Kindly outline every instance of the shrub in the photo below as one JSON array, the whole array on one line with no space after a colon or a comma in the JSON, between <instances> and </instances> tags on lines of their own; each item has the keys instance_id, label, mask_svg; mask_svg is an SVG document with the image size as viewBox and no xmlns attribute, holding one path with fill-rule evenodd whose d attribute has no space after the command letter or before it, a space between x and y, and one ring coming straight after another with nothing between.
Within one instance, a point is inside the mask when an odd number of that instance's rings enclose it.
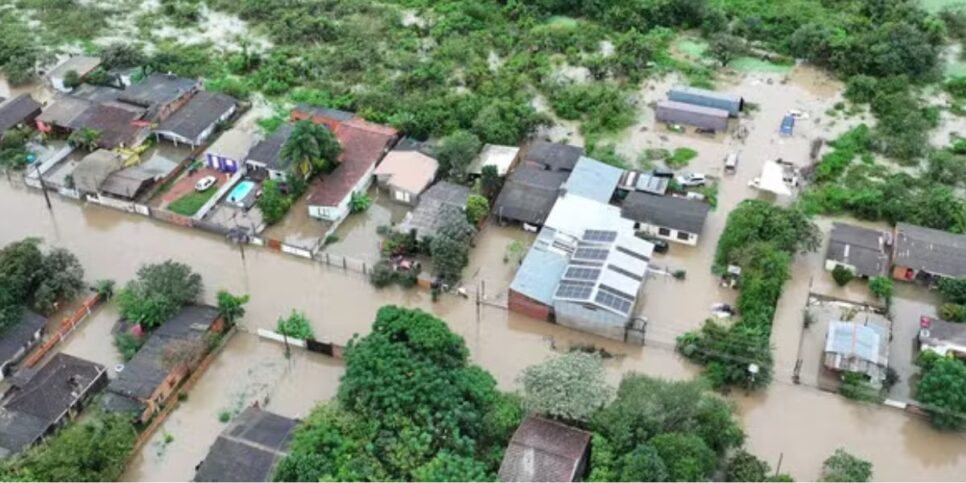
<instances>
[{"instance_id":1,"label":"shrub","mask_svg":"<svg viewBox=\"0 0 966 483\"><path fill-rule=\"evenodd\" d=\"M676 169L686 166L691 160L698 156L698 152L689 148L683 147L681 148L676 148L670 156L665 159L665 162L669 168Z\"/></svg>"},{"instance_id":2,"label":"shrub","mask_svg":"<svg viewBox=\"0 0 966 483\"><path fill-rule=\"evenodd\" d=\"M293 310L288 318L279 318L276 327L276 332L285 336L303 340L310 339L314 339L314 333L311 325L303 313Z\"/></svg>"},{"instance_id":3,"label":"shrub","mask_svg":"<svg viewBox=\"0 0 966 483\"><path fill-rule=\"evenodd\" d=\"M371 206L372 202L371 198L365 193L360 193L354 192L351 196L349 204L350 212L353 213L360 213L365 211Z\"/></svg>"},{"instance_id":4,"label":"shrub","mask_svg":"<svg viewBox=\"0 0 966 483\"><path fill-rule=\"evenodd\" d=\"M866 402L880 402L882 398L880 392L871 386L867 378L864 374L853 372L845 372L842 376L842 380L839 390L840 394L850 399Z\"/></svg>"},{"instance_id":5,"label":"shrub","mask_svg":"<svg viewBox=\"0 0 966 483\"><path fill-rule=\"evenodd\" d=\"M876 297L883 300L888 304L891 302L893 291L893 283L891 278L884 276L874 276L869 281L869 288L871 293Z\"/></svg>"},{"instance_id":6,"label":"shrub","mask_svg":"<svg viewBox=\"0 0 966 483\"><path fill-rule=\"evenodd\" d=\"M467 219L471 225L476 226L485 218L489 211L489 202L483 196L477 195L470 195L467 201L465 211Z\"/></svg>"},{"instance_id":7,"label":"shrub","mask_svg":"<svg viewBox=\"0 0 966 483\"><path fill-rule=\"evenodd\" d=\"M836 265L832 272L832 276L838 286L842 287L849 283L854 277L854 273L849 269L841 265Z\"/></svg>"},{"instance_id":8,"label":"shrub","mask_svg":"<svg viewBox=\"0 0 966 483\"><path fill-rule=\"evenodd\" d=\"M870 480L872 476L872 464L856 457L839 448L835 450L834 454L824 461L822 469L821 480L831 482L866 482Z\"/></svg>"},{"instance_id":9,"label":"shrub","mask_svg":"<svg viewBox=\"0 0 966 483\"><path fill-rule=\"evenodd\" d=\"M966 322L966 305L950 303L944 303L939 306L937 313L942 320L954 322Z\"/></svg>"},{"instance_id":10,"label":"shrub","mask_svg":"<svg viewBox=\"0 0 966 483\"><path fill-rule=\"evenodd\" d=\"M144 342L143 338L139 338L126 331L115 333L114 340L114 344L121 356L123 361L128 362L134 357Z\"/></svg>"}]
</instances>

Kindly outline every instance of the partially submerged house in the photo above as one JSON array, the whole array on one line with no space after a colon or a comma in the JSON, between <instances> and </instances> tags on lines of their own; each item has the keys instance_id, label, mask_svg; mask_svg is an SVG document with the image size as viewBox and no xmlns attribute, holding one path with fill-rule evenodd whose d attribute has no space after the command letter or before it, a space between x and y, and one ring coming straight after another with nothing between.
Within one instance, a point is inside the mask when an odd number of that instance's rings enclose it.
<instances>
[{"instance_id":1,"label":"partially submerged house","mask_svg":"<svg viewBox=\"0 0 966 483\"><path fill-rule=\"evenodd\" d=\"M36 118L41 114L41 105L28 94L22 94L17 96L0 102L0 139L2 139L5 132L18 126L31 126Z\"/></svg>"},{"instance_id":2,"label":"partially submerged house","mask_svg":"<svg viewBox=\"0 0 966 483\"><path fill-rule=\"evenodd\" d=\"M744 108L744 100L741 96L687 86L675 86L668 93L668 99L672 101L706 107L727 111L730 116L737 117Z\"/></svg>"},{"instance_id":3,"label":"partially submerged house","mask_svg":"<svg viewBox=\"0 0 966 483\"><path fill-rule=\"evenodd\" d=\"M335 123L334 134L342 146L338 164L331 173L323 176L312 185L307 198L308 212L310 217L333 222L341 221L349 212L349 204L352 194L365 192L370 185L376 166L397 139L398 132L393 128L372 123L354 117L348 120L336 122L337 118L327 118L318 115L310 117L313 121L328 126Z\"/></svg>"},{"instance_id":4,"label":"partially submerged house","mask_svg":"<svg viewBox=\"0 0 966 483\"><path fill-rule=\"evenodd\" d=\"M39 342L43 334L47 319L28 309L24 309L18 322L6 328L0 335L0 381L11 375L12 367L24 357L29 350Z\"/></svg>"},{"instance_id":5,"label":"partially submerged house","mask_svg":"<svg viewBox=\"0 0 966 483\"><path fill-rule=\"evenodd\" d=\"M581 481L588 467L591 435L586 431L534 415L530 415L523 420L515 432L505 452L498 474L499 482L562 482Z\"/></svg>"},{"instance_id":6,"label":"partially submerged house","mask_svg":"<svg viewBox=\"0 0 966 483\"><path fill-rule=\"evenodd\" d=\"M240 128L233 128L222 133L205 151L203 155L204 162L207 167L226 173L234 173L245 164L249 152L255 141L254 136L249 132Z\"/></svg>"},{"instance_id":7,"label":"partially submerged house","mask_svg":"<svg viewBox=\"0 0 966 483\"><path fill-rule=\"evenodd\" d=\"M277 181L284 181L292 166L291 160L281 156L282 147L291 135L294 126L290 124L282 124L270 136L257 142L248 153L245 163L247 174L260 179L266 178Z\"/></svg>"},{"instance_id":8,"label":"partially submerged house","mask_svg":"<svg viewBox=\"0 0 966 483\"><path fill-rule=\"evenodd\" d=\"M455 219L466 219L465 207L470 194L469 188L445 181L440 181L424 192L420 199L419 203L413 211L409 212L399 224L397 230L403 233L408 233L415 231L418 238L433 238L439 230Z\"/></svg>"},{"instance_id":9,"label":"partially submerged house","mask_svg":"<svg viewBox=\"0 0 966 483\"><path fill-rule=\"evenodd\" d=\"M120 101L146 109L144 119L151 123L159 123L164 121L188 102L201 88L201 81L194 79L188 79L169 74L154 73L124 89L119 97Z\"/></svg>"},{"instance_id":10,"label":"partially submerged house","mask_svg":"<svg viewBox=\"0 0 966 483\"><path fill-rule=\"evenodd\" d=\"M97 145L104 149L113 149L121 147L132 147L142 144L150 135L150 129L140 121L144 115L144 111L127 108L106 103L93 103L79 115L70 122L69 129L74 130L85 128L96 130L99 134Z\"/></svg>"},{"instance_id":11,"label":"partially submerged house","mask_svg":"<svg viewBox=\"0 0 966 483\"><path fill-rule=\"evenodd\" d=\"M137 421L147 421L154 413L162 408L167 400L206 354L211 335L223 331L223 321L216 307L202 305L187 305L154 331L134 356L107 386L107 393L102 401L104 408L111 411L135 413Z\"/></svg>"},{"instance_id":12,"label":"partially submerged house","mask_svg":"<svg viewBox=\"0 0 966 483\"><path fill-rule=\"evenodd\" d=\"M891 234L877 230L836 222L830 231L828 248L826 253L825 270L832 271L837 265L848 269L857 276L869 278L886 274L889 267L889 259L892 245Z\"/></svg>"},{"instance_id":13,"label":"partially submerged house","mask_svg":"<svg viewBox=\"0 0 966 483\"><path fill-rule=\"evenodd\" d=\"M568 178L561 187L561 192L567 195L576 195L604 203L608 203L611 199L623 174L623 170L581 155Z\"/></svg>"},{"instance_id":14,"label":"partially submerged house","mask_svg":"<svg viewBox=\"0 0 966 483\"><path fill-rule=\"evenodd\" d=\"M101 63L101 59L97 57L85 56L75 56L67 59L52 69L46 76L49 85L55 90L61 92L69 92L73 89L67 85L68 72L74 72L80 80L99 67Z\"/></svg>"},{"instance_id":15,"label":"partially submerged house","mask_svg":"<svg viewBox=\"0 0 966 483\"><path fill-rule=\"evenodd\" d=\"M682 124L694 126L701 129L716 131L724 131L728 128L729 114L726 110L679 102L663 100L658 102L655 109L657 122L672 124Z\"/></svg>"},{"instance_id":16,"label":"partially submerged house","mask_svg":"<svg viewBox=\"0 0 966 483\"><path fill-rule=\"evenodd\" d=\"M864 322L852 321L831 321L828 329L824 354L824 364L826 368L840 372L855 372L867 375L874 384L878 384L885 379L888 366L889 338L889 328L873 319L869 319Z\"/></svg>"},{"instance_id":17,"label":"partially submerged house","mask_svg":"<svg viewBox=\"0 0 966 483\"><path fill-rule=\"evenodd\" d=\"M933 318L923 317L920 323L920 330L918 336L918 340L921 349L933 351L942 356L951 355L966 362L966 324L962 323L945 321Z\"/></svg>"},{"instance_id":18,"label":"partially submerged house","mask_svg":"<svg viewBox=\"0 0 966 483\"><path fill-rule=\"evenodd\" d=\"M193 95L187 103L159 124L154 132L157 137L172 141L175 145L186 144L194 148L202 144L212 135L219 123L227 121L237 110L237 104L235 100L227 95L205 91L200 91Z\"/></svg>"},{"instance_id":19,"label":"partially submerged house","mask_svg":"<svg viewBox=\"0 0 966 483\"><path fill-rule=\"evenodd\" d=\"M566 172L571 172L576 165L580 157L584 155L583 148L566 144L538 141L528 145L525 150L524 159L525 164L531 166L551 171Z\"/></svg>"},{"instance_id":20,"label":"partially submerged house","mask_svg":"<svg viewBox=\"0 0 966 483\"><path fill-rule=\"evenodd\" d=\"M122 169L124 164L123 157L118 153L104 149L98 149L82 158L72 173L73 180L75 189L83 193L100 193L102 184L114 173Z\"/></svg>"},{"instance_id":21,"label":"partially submerged house","mask_svg":"<svg viewBox=\"0 0 966 483\"><path fill-rule=\"evenodd\" d=\"M909 281L916 280L932 284L942 278L955 278L966 277L966 236L906 223L896 223L892 275L896 279Z\"/></svg>"},{"instance_id":22,"label":"partially submerged house","mask_svg":"<svg viewBox=\"0 0 966 483\"><path fill-rule=\"evenodd\" d=\"M106 369L101 365L59 352L39 369L23 371L10 379L10 387L0 402L0 459L16 454L39 442L75 417L89 399L107 384Z\"/></svg>"},{"instance_id":23,"label":"partially submerged house","mask_svg":"<svg viewBox=\"0 0 966 483\"><path fill-rule=\"evenodd\" d=\"M48 133L57 130L68 132L74 130L76 125L75 120L94 103L86 99L68 95L62 95L55 98L42 112L35 120L37 124L37 129L44 133Z\"/></svg>"},{"instance_id":24,"label":"partially submerged house","mask_svg":"<svg viewBox=\"0 0 966 483\"><path fill-rule=\"evenodd\" d=\"M111 196L115 198L131 201L139 197L144 191L147 188L160 178L160 175L141 166L131 166L111 173L100 185L100 192Z\"/></svg>"},{"instance_id":25,"label":"partially submerged house","mask_svg":"<svg viewBox=\"0 0 966 483\"><path fill-rule=\"evenodd\" d=\"M439 166L437 160L416 150L394 150L387 154L377 167L374 174L380 188L388 191L392 200L406 205L416 205L419 201L420 195L434 180Z\"/></svg>"},{"instance_id":26,"label":"partially submerged house","mask_svg":"<svg viewBox=\"0 0 966 483\"><path fill-rule=\"evenodd\" d=\"M335 132L340 124L352 120L356 115L350 112L336 109L317 107L304 104L297 104L290 112L290 119L294 122L305 120L309 120L316 124L320 124L326 126L330 131Z\"/></svg>"},{"instance_id":27,"label":"partially submerged house","mask_svg":"<svg viewBox=\"0 0 966 483\"><path fill-rule=\"evenodd\" d=\"M695 246L698 242L700 237L710 209L709 205L702 201L670 196L661 196L644 192L636 191L627 195L622 205L622 213L624 217L633 220L635 230L644 234L675 242Z\"/></svg>"},{"instance_id":28,"label":"partially submerged house","mask_svg":"<svg viewBox=\"0 0 966 483\"><path fill-rule=\"evenodd\" d=\"M470 176L478 176L482 175L482 169L487 166L491 166L495 168L498 176L503 177L507 175L516 165L519 160L520 154L520 148L513 146L509 146L489 144L485 144L481 151L468 167L467 172Z\"/></svg>"},{"instance_id":29,"label":"partially submerged house","mask_svg":"<svg viewBox=\"0 0 966 483\"><path fill-rule=\"evenodd\" d=\"M272 481L272 472L276 463L287 454L287 449L298 421L275 414L253 406L247 408L232 421L221 433L212 445L204 460L199 464L193 481L202 482L253 482Z\"/></svg>"},{"instance_id":30,"label":"partially submerged house","mask_svg":"<svg viewBox=\"0 0 966 483\"><path fill-rule=\"evenodd\" d=\"M538 226L542 225L550 212L558 196L560 188L567 179L570 173L561 171L553 171L531 165L523 165L511 172L494 204L493 213L502 221L509 221Z\"/></svg>"}]
</instances>

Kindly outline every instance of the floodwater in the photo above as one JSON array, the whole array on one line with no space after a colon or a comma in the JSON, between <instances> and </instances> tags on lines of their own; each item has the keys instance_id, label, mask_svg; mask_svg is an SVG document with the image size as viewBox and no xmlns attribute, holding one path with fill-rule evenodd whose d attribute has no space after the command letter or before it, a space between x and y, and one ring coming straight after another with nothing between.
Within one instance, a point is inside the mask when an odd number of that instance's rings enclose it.
<instances>
[{"instance_id":1,"label":"floodwater","mask_svg":"<svg viewBox=\"0 0 966 483\"><path fill-rule=\"evenodd\" d=\"M365 262L370 266L379 260L381 256L379 247L383 237L377 234L378 226L389 226L398 223L403 219L410 208L405 205L394 202L388 194L380 190L375 184L367 191L372 203L365 212L349 214L333 234L339 237L337 241L325 247L325 253L338 257L344 257Z\"/></svg>"},{"instance_id":2,"label":"floodwater","mask_svg":"<svg viewBox=\"0 0 966 483\"><path fill-rule=\"evenodd\" d=\"M204 277L208 302L219 288L254 295L243 323L245 329L272 328L277 318L295 308L305 311L320 339L344 343L355 333L366 333L379 306L391 303L431 310L465 338L473 361L490 371L503 389L514 389L516 375L524 368L572 345L591 344L617 355L608 361L612 380L630 370L668 378L690 378L698 370L661 344L633 347L509 313L501 308L448 296L433 304L427 292L372 288L362 275L263 250L247 248L243 259L240 250L212 236L95 206L84 206L54 197L52 212L48 212L40 194L0 180L0 205L6 206L0 243L4 244L28 236L41 236L49 243L67 248L78 254L90 280L112 278L122 282L130 278L141 264L173 258L189 264ZM888 409L857 406L840 397L784 384L781 377L765 394L735 398L748 432L751 450L773 461L784 452L783 469L802 479L815 478L822 459L839 445L874 462L880 478L920 480L953 480L966 474L966 436L938 434L918 419ZM144 480L187 480L222 427L217 414L268 399L268 408L291 417L303 415L315 403L333 395L342 369L338 362L298 353L286 361L278 344L258 341L248 333L240 333L226 346L214 365L157 434L169 434L175 439L165 446L159 436L140 453L125 478ZM486 269L481 259L501 259L509 228L487 227L482 236L497 236L472 254L482 278L493 277L492 287L506 282L508 265ZM64 348L78 354L114 351L104 337L81 337L77 333Z\"/></svg>"}]
</instances>

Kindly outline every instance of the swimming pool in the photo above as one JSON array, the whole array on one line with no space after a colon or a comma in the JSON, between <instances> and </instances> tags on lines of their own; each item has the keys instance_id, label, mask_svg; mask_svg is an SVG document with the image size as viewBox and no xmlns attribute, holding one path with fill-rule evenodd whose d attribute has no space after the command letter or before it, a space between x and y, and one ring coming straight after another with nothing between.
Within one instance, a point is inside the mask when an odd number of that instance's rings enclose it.
<instances>
[{"instance_id":1,"label":"swimming pool","mask_svg":"<svg viewBox=\"0 0 966 483\"><path fill-rule=\"evenodd\" d=\"M255 202L256 183L249 180L244 180L235 185L226 197L226 202L244 209L250 208Z\"/></svg>"}]
</instances>

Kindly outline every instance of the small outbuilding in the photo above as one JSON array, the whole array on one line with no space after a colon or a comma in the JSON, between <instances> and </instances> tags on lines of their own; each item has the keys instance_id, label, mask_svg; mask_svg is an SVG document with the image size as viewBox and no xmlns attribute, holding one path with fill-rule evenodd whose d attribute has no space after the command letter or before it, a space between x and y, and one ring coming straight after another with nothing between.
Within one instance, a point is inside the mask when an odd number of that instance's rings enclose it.
<instances>
[{"instance_id":1,"label":"small outbuilding","mask_svg":"<svg viewBox=\"0 0 966 483\"><path fill-rule=\"evenodd\" d=\"M41 105L28 94L22 94L15 97L0 102L0 139L2 139L5 132L8 130L21 125L31 125L34 121L41 113Z\"/></svg>"},{"instance_id":2,"label":"small outbuilding","mask_svg":"<svg viewBox=\"0 0 966 483\"><path fill-rule=\"evenodd\" d=\"M670 196L661 196L637 191L629 194L624 201L621 210L624 217L634 221L636 230L641 233L675 242L693 246L697 244L711 207L702 201Z\"/></svg>"},{"instance_id":3,"label":"small outbuilding","mask_svg":"<svg viewBox=\"0 0 966 483\"><path fill-rule=\"evenodd\" d=\"M253 406L244 410L217 438L203 461L198 465L194 481L201 482L255 482L272 481L272 472L276 463L287 454L287 450L298 421L275 414Z\"/></svg>"},{"instance_id":4,"label":"small outbuilding","mask_svg":"<svg viewBox=\"0 0 966 483\"><path fill-rule=\"evenodd\" d=\"M379 187L388 191L392 200L404 204L412 206L417 204L422 193L435 179L438 168L437 160L416 150L391 150L378 165L374 173Z\"/></svg>"},{"instance_id":5,"label":"small outbuilding","mask_svg":"<svg viewBox=\"0 0 966 483\"><path fill-rule=\"evenodd\" d=\"M55 90L61 92L70 92L73 88L66 85L66 80L68 73L73 71L81 79L99 67L101 63L101 59L97 57L85 56L75 56L67 59L52 69L46 76L49 85Z\"/></svg>"},{"instance_id":6,"label":"small outbuilding","mask_svg":"<svg viewBox=\"0 0 966 483\"><path fill-rule=\"evenodd\" d=\"M470 176L481 176L483 167L488 166L492 166L497 170L497 175L502 177L506 176L519 160L520 148L513 146L508 146L489 144L485 144L478 155L470 165L467 172Z\"/></svg>"},{"instance_id":7,"label":"small outbuilding","mask_svg":"<svg viewBox=\"0 0 966 483\"><path fill-rule=\"evenodd\" d=\"M966 236L906 223L897 223L895 230L895 241L892 273L894 278L907 281L916 280L928 283L935 283L941 278L959 278L966 277Z\"/></svg>"},{"instance_id":8,"label":"small outbuilding","mask_svg":"<svg viewBox=\"0 0 966 483\"><path fill-rule=\"evenodd\" d=\"M889 339L889 328L882 325L871 319L864 322L848 321L831 321L827 333L825 351L824 364L828 369L837 371L858 372L866 375L875 383L881 383L885 378L888 365Z\"/></svg>"},{"instance_id":9,"label":"small outbuilding","mask_svg":"<svg viewBox=\"0 0 966 483\"><path fill-rule=\"evenodd\" d=\"M690 125L702 129L714 131L727 131L729 116L728 111L720 109L698 105L666 100L658 101L655 109L657 122L661 123Z\"/></svg>"},{"instance_id":10,"label":"small outbuilding","mask_svg":"<svg viewBox=\"0 0 966 483\"><path fill-rule=\"evenodd\" d=\"M837 266L842 266L848 269L858 276L867 278L883 275L888 271L889 263L889 255L892 243L891 234L877 230L836 222L831 229L828 248L826 253L825 270L832 271Z\"/></svg>"},{"instance_id":11,"label":"small outbuilding","mask_svg":"<svg viewBox=\"0 0 966 483\"><path fill-rule=\"evenodd\" d=\"M498 474L499 480L503 482L568 482L581 480L587 469L590 450L591 433L564 424L537 416L529 415L520 425L515 432L504 455Z\"/></svg>"},{"instance_id":12,"label":"small outbuilding","mask_svg":"<svg viewBox=\"0 0 966 483\"><path fill-rule=\"evenodd\" d=\"M254 138L250 132L236 128L224 132L204 152L204 161L206 166L227 173L233 173L243 166L254 143Z\"/></svg>"},{"instance_id":13,"label":"small outbuilding","mask_svg":"<svg viewBox=\"0 0 966 483\"><path fill-rule=\"evenodd\" d=\"M737 117L744 107L744 99L740 96L687 86L677 86L668 91L668 99L672 101L684 103L727 111L731 117Z\"/></svg>"}]
</instances>

